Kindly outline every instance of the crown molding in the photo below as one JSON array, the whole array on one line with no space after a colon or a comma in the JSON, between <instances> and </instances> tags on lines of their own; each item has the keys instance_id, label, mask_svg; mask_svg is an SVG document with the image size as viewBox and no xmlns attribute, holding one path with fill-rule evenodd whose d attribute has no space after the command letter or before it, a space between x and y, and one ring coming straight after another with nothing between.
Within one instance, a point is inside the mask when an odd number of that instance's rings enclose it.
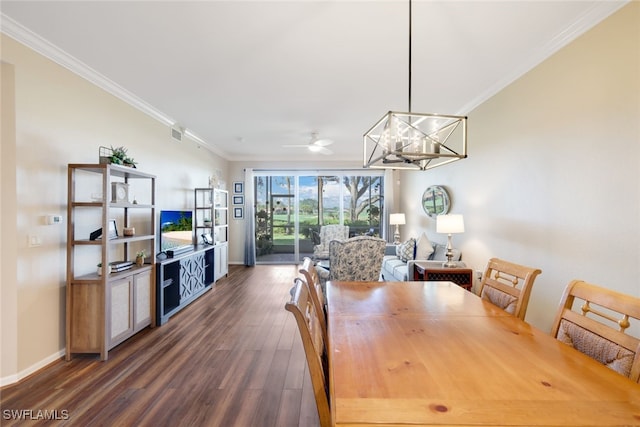
<instances>
[{"instance_id":1,"label":"crown molding","mask_svg":"<svg viewBox=\"0 0 640 427\"><path fill-rule=\"evenodd\" d=\"M170 128L177 124L175 120L157 109L90 67L42 37L17 22L3 13L0 13L0 31L38 53L111 94ZM214 153L226 159L225 154L200 138L195 139L191 137L189 139L201 146L205 147Z\"/></svg>"},{"instance_id":2,"label":"crown molding","mask_svg":"<svg viewBox=\"0 0 640 427\"><path fill-rule=\"evenodd\" d=\"M595 4L581 15L569 26L536 51L511 72L484 91L478 96L462 107L456 114L465 115L492 97L519 78L540 64L581 35L620 9L632 0L622 0L620 1L602 1Z\"/></svg>"},{"instance_id":3,"label":"crown molding","mask_svg":"<svg viewBox=\"0 0 640 427\"><path fill-rule=\"evenodd\" d=\"M171 127L175 122L173 119L156 109L133 94L98 72L30 30L15 21L6 15L1 14L2 32L35 51L122 100L164 124Z\"/></svg>"}]
</instances>

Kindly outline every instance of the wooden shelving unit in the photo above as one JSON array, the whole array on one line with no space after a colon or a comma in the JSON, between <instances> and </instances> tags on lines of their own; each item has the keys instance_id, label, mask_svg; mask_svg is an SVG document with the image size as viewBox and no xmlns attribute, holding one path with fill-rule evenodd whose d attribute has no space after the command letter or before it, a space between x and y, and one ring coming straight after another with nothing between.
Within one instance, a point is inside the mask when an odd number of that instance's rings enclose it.
<instances>
[{"instance_id":1,"label":"wooden shelving unit","mask_svg":"<svg viewBox=\"0 0 640 427\"><path fill-rule=\"evenodd\" d=\"M198 243L203 242L203 234L210 235L213 239L214 197L214 190L211 188L195 188L194 193L194 211L195 219L194 217L195 242Z\"/></svg>"},{"instance_id":2,"label":"wooden shelving unit","mask_svg":"<svg viewBox=\"0 0 640 427\"><path fill-rule=\"evenodd\" d=\"M214 218L213 226L214 248L214 281L218 280L222 277L228 275L228 264L229 210L229 199L227 191L215 189L213 194L214 198L213 214Z\"/></svg>"},{"instance_id":3,"label":"wooden shelving unit","mask_svg":"<svg viewBox=\"0 0 640 427\"><path fill-rule=\"evenodd\" d=\"M195 208L195 228L196 242L203 242L202 234L207 234L211 236L214 248L214 281L228 274L228 247L229 201L228 192L224 190L208 188L197 188L194 190Z\"/></svg>"},{"instance_id":4,"label":"wooden shelving unit","mask_svg":"<svg viewBox=\"0 0 640 427\"><path fill-rule=\"evenodd\" d=\"M156 224L155 205L156 177L133 168L109 164L68 164L66 319L66 359L70 360L74 353L97 353L103 361L107 359L109 350L144 328L155 325L155 272ZM110 274L105 267L101 276L97 272L97 263L108 267L112 261L135 261L136 251L143 250L147 253L146 264ZM112 186L113 182L126 184L130 189L128 199L112 202ZM118 236L109 239L104 232L101 239L90 240L90 234L97 229L108 230L114 219ZM124 227L135 227L135 235L123 236Z\"/></svg>"}]
</instances>

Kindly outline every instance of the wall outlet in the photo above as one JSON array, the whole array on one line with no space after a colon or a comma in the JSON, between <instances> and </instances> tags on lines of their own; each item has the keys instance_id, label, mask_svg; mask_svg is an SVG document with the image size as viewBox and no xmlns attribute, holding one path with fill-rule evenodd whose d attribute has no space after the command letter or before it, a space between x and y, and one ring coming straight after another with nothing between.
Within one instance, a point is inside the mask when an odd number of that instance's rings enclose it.
<instances>
[{"instance_id":1,"label":"wall outlet","mask_svg":"<svg viewBox=\"0 0 640 427\"><path fill-rule=\"evenodd\" d=\"M41 236L37 235L29 235L28 238L28 247L38 247L42 245L42 241Z\"/></svg>"}]
</instances>

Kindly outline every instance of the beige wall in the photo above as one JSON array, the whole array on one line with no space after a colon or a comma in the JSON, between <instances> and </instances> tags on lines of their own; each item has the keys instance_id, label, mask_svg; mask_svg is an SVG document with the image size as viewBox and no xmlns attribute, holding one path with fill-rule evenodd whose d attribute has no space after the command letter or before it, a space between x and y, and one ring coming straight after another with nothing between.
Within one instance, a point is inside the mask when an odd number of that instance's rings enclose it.
<instances>
[{"instance_id":1,"label":"beige wall","mask_svg":"<svg viewBox=\"0 0 640 427\"><path fill-rule=\"evenodd\" d=\"M564 286L572 279L579 278L640 297L640 100L640 2L633 2L582 36L483 104L469 114L469 158L444 167L425 172L403 172L402 177L401 210L410 213L403 237L425 229L434 240L445 241L446 237L435 233L435 223L420 210L421 194L428 185L440 184L448 187L453 197L452 212L464 214L466 232L454 237L454 245L461 248L464 260L475 269L482 270L490 257L498 257L543 269L533 289L526 321L548 331Z\"/></svg>"},{"instance_id":2,"label":"beige wall","mask_svg":"<svg viewBox=\"0 0 640 427\"><path fill-rule=\"evenodd\" d=\"M171 139L168 127L24 46L2 35L2 60L15 68L15 141L11 137L3 121L14 112L5 110L5 83L10 85L3 68L2 185L2 254L0 258L2 275L2 340L0 381L5 384L23 376L59 357L64 347L64 298L66 262L66 237L67 163L97 163L99 146L126 146L143 171L157 175L157 209L177 209L193 207L193 188L207 186L209 177L219 168L226 178L227 162L186 138L180 144ZM58 214L66 218L63 225L45 225L43 217L49 214ZM27 247L27 235L39 235L43 244L38 247Z\"/></svg>"},{"instance_id":3,"label":"beige wall","mask_svg":"<svg viewBox=\"0 0 640 427\"><path fill-rule=\"evenodd\" d=\"M3 347L16 348L18 341L18 333L15 321L18 309L17 300L17 291L15 285L17 275L16 271L17 259L15 250L17 210L16 202L15 135L15 114L14 67L10 64L1 62L1 133L0 156L0 282L0 342ZM3 373L13 373L17 372L18 361L16 352L1 352L0 357L0 378L4 377Z\"/></svg>"}]
</instances>

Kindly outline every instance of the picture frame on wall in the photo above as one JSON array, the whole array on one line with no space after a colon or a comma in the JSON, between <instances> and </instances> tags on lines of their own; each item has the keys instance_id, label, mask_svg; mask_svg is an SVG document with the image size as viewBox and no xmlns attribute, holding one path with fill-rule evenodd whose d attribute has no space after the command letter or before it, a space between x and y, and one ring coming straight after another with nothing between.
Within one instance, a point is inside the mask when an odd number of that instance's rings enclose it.
<instances>
[{"instance_id":1,"label":"picture frame on wall","mask_svg":"<svg viewBox=\"0 0 640 427\"><path fill-rule=\"evenodd\" d=\"M234 195L233 198L233 205L244 205L244 196L242 195Z\"/></svg>"},{"instance_id":2,"label":"picture frame on wall","mask_svg":"<svg viewBox=\"0 0 640 427\"><path fill-rule=\"evenodd\" d=\"M234 207L233 210L233 218L236 219L243 219L244 217L244 211L243 207Z\"/></svg>"},{"instance_id":3,"label":"picture frame on wall","mask_svg":"<svg viewBox=\"0 0 640 427\"><path fill-rule=\"evenodd\" d=\"M233 186L233 190L234 194L243 194L244 187L244 183L242 182L234 182Z\"/></svg>"}]
</instances>

